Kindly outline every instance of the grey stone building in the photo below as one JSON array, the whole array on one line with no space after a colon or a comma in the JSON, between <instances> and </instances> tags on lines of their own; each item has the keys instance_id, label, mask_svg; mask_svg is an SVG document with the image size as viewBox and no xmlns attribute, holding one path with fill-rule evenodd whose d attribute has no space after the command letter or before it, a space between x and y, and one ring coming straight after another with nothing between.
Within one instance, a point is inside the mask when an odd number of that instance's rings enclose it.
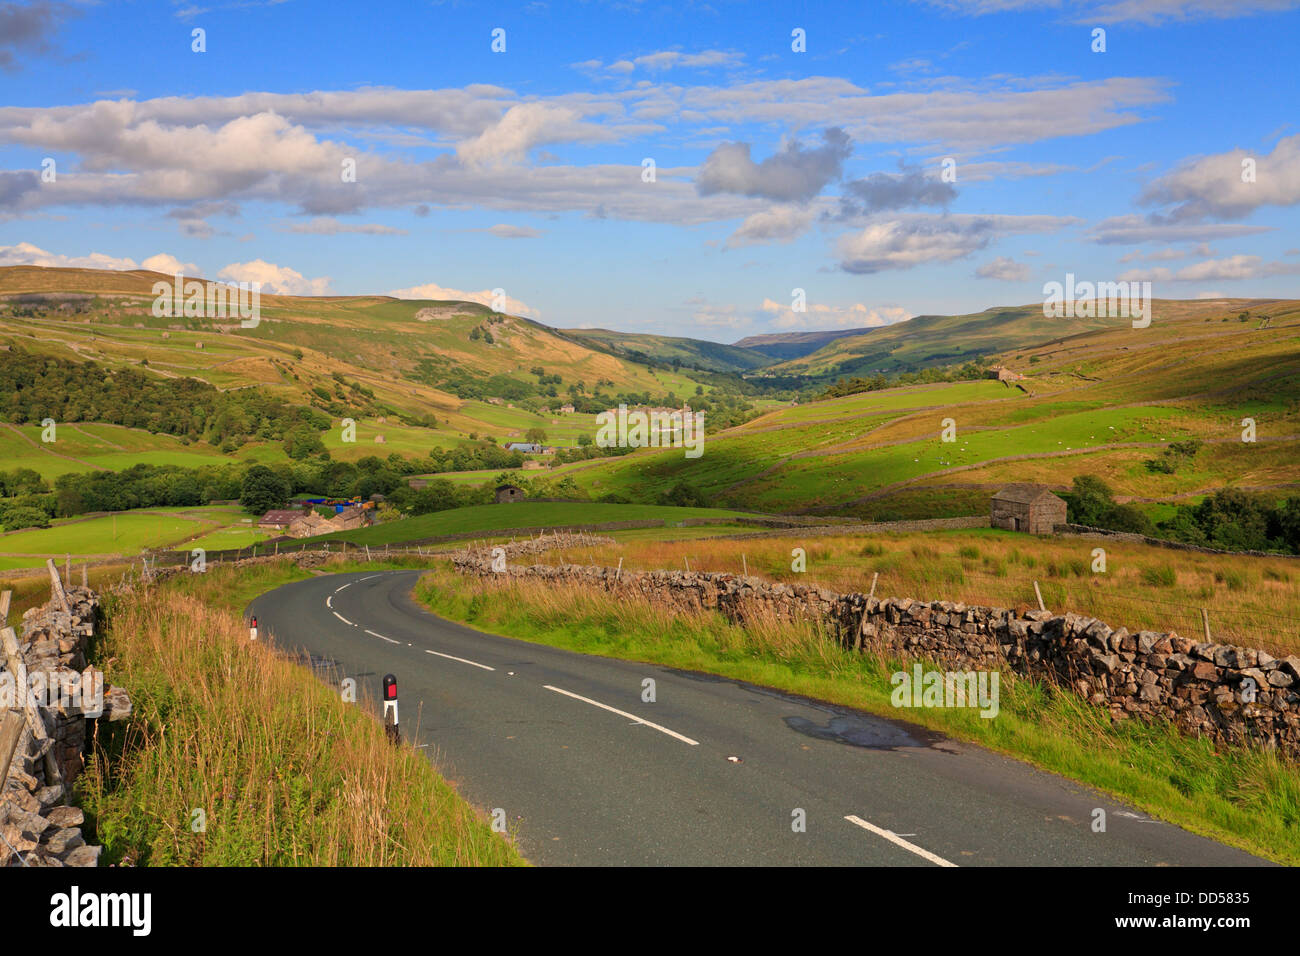
<instances>
[{"instance_id":1,"label":"grey stone building","mask_svg":"<svg viewBox=\"0 0 1300 956\"><path fill-rule=\"evenodd\" d=\"M1043 486L1031 484L1015 484L1004 487L991 498L991 526L1034 534L1052 534L1057 524L1067 523L1067 503Z\"/></svg>"}]
</instances>

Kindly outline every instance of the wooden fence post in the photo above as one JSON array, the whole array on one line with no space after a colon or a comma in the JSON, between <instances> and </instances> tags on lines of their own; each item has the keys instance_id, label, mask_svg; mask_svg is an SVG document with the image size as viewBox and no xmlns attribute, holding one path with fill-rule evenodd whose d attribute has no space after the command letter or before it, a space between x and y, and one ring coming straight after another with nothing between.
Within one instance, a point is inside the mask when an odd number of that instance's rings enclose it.
<instances>
[{"instance_id":1,"label":"wooden fence post","mask_svg":"<svg viewBox=\"0 0 1300 956\"><path fill-rule=\"evenodd\" d=\"M1035 592L1040 610L1046 610L1046 609L1038 582L1035 580L1033 583Z\"/></svg>"},{"instance_id":2,"label":"wooden fence post","mask_svg":"<svg viewBox=\"0 0 1300 956\"><path fill-rule=\"evenodd\" d=\"M1208 608L1202 608L1201 611L1205 641L1208 643L1212 643L1211 631L1208 612Z\"/></svg>"},{"instance_id":3,"label":"wooden fence post","mask_svg":"<svg viewBox=\"0 0 1300 956\"><path fill-rule=\"evenodd\" d=\"M47 567L51 580L51 585L52 597L61 607L65 613L70 613L70 607L53 558L47 558Z\"/></svg>"},{"instance_id":4,"label":"wooden fence post","mask_svg":"<svg viewBox=\"0 0 1300 956\"><path fill-rule=\"evenodd\" d=\"M7 619L11 603L12 592L9 589L0 594L0 627L7 627ZM3 775L0 775L0 784L2 784L4 779Z\"/></svg>"}]
</instances>

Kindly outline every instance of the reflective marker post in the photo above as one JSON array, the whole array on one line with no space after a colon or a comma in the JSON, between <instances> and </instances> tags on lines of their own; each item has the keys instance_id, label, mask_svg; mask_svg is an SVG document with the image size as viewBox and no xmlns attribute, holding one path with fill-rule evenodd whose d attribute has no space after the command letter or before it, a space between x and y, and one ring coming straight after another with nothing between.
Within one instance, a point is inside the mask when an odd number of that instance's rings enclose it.
<instances>
[{"instance_id":1,"label":"reflective marker post","mask_svg":"<svg viewBox=\"0 0 1300 956\"><path fill-rule=\"evenodd\" d=\"M250 624L250 641L256 641L258 636L258 620L256 616L252 616Z\"/></svg>"},{"instance_id":2,"label":"reflective marker post","mask_svg":"<svg viewBox=\"0 0 1300 956\"><path fill-rule=\"evenodd\" d=\"M383 679L383 716L387 735L393 744L400 743L400 736L398 712L397 679L393 674L387 674ZM391 712L391 722L389 718Z\"/></svg>"}]
</instances>

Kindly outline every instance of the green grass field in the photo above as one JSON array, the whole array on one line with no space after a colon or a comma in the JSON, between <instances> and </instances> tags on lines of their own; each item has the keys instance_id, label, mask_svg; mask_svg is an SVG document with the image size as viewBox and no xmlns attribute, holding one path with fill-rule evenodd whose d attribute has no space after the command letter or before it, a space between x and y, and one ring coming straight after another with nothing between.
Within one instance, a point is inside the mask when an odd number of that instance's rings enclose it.
<instances>
[{"instance_id":1,"label":"green grass field","mask_svg":"<svg viewBox=\"0 0 1300 956\"><path fill-rule=\"evenodd\" d=\"M740 512L715 509L587 502L524 502L509 504L491 504L449 510L381 524L367 528L321 536L318 540L343 540L358 544L378 545L469 532L485 532L534 527L589 526L609 522L636 521L659 521L668 524L689 519L713 519L721 523L745 515Z\"/></svg>"},{"instance_id":2,"label":"green grass field","mask_svg":"<svg viewBox=\"0 0 1300 956\"><path fill-rule=\"evenodd\" d=\"M69 553L74 559L137 555L144 549L203 547L210 550L244 547L266 538L266 534L244 524L245 514L236 507L211 506L199 508L170 509L166 508L144 509L90 518L59 519L48 529L32 529L0 534L0 568L34 567L43 564L46 557L61 558Z\"/></svg>"}]
</instances>

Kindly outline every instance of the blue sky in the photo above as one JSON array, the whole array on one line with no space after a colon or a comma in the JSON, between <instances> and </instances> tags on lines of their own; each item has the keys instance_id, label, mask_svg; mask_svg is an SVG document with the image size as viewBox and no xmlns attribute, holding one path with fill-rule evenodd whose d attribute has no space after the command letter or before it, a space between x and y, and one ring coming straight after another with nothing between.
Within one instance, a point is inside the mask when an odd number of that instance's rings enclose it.
<instances>
[{"instance_id":1,"label":"blue sky","mask_svg":"<svg viewBox=\"0 0 1300 956\"><path fill-rule=\"evenodd\" d=\"M1300 105L1294 61L1300 38L1300 0L891 0L869 3L370 3L0 3L0 264L101 265L260 281L269 292L487 297L504 288L512 309L561 327L595 326L732 340L760 332L878 325L921 314L1041 301L1045 282L1151 280L1155 297L1295 296L1300 266ZM206 52L192 52L192 30L205 30ZM793 289L804 289L808 311L791 309ZM505 30L505 52L491 50L495 28ZM1095 28L1105 29L1105 52L1093 52ZM805 31L806 51L792 50L794 29ZM54 160L55 181L41 181L44 161ZM654 182L642 181L645 159L655 162ZM355 183L340 175L346 161L356 162Z\"/></svg>"}]
</instances>

